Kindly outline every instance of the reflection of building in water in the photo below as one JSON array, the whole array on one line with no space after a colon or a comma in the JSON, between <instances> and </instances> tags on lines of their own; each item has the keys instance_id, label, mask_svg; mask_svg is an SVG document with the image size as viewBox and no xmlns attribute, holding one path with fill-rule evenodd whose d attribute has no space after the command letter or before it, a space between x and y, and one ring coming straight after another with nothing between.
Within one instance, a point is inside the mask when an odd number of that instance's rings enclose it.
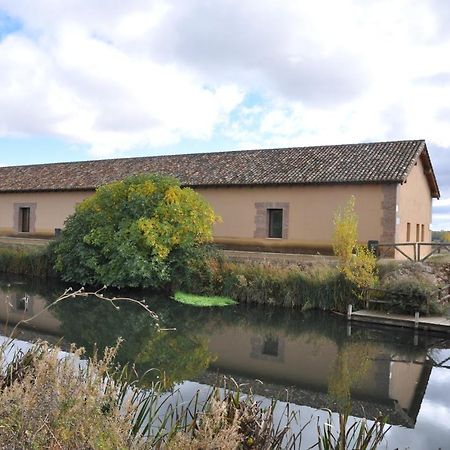
<instances>
[{"instance_id":1,"label":"reflection of building in water","mask_svg":"<svg viewBox=\"0 0 450 450\"><path fill-rule=\"evenodd\" d=\"M60 330L59 322L48 310L42 311L48 306L48 302L42 297L36 294L30 294L21 286L12 285L6 288L0 288L0 321L10 325L14 325L21 321L28 319L34 316L32 324L23 324L45 333L58 334Z\"/></svg>"},{"instance_id":2,"label":"reflection of building in water","mask_svg":"<svg viewBox=\"0 0 450 450\"><path fill-rule=\"evenodd\" d=\"M237 327L227 327L210 337L210 350L219 357L212 367L221 373L233 375L238 380L247 381L255 378L264 381L263 394L277 395L272 390L282 393L284 387L289 386L289 401L317 408L334 407L328 396L330 381L337 376L336 361L343 351L332 339L318 335L292 337L281 335L255 335L251 330L247 331ZM388 352L388 348L365 343L371 347L368 369L360 373L360 379L352 380L351 391L353 400L352 415L363 416L376 416L380 412L388 416L390 423L413 427L417 417L432 367L425 354L411 358ZM354 354L348 349L349 358L360 358L359 354ZM350 364L350 376L353 369ZM345 378L339 382L345 383Z\"/></svg>"}]
</instances>

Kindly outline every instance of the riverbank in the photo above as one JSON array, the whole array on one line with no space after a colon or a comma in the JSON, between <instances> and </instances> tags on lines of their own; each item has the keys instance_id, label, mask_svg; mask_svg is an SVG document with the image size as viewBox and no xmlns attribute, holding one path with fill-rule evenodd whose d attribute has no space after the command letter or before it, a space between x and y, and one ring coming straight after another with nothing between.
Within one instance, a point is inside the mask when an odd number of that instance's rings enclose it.
<instances>
[{"instance_id":1,"label":"riverbank","mask_svg":"<svg viewBox=\"0 0 450 450\"><path fill-rule=\"evenodd\" d=\"M172 293L180 291L195 295L214 297L226 297L240 303L245 303L293 308L326 310L346 313L349 305L353 306L354 310L362 309L365 305L361 291L338 270L335 260L329 258L294 255L293 259L282 260L279 254L274 262L264 254L259 259L253 260L256 252L251 252L250 256L216 252L190 262L185 275L181 278L172 281ZM373 309L393 313L407 313L413 316L417 310L422 315L447 315L448 301L444 304L436 293L437 288L450 282L450 263L437 259L424 263L403 262L390 260L378 262L377 270L380 281L376 294L385 296ZM54 260L50 246L0 245L0 272L42 278L59 278L54 269Z\"/></svg>"}]
</instances>

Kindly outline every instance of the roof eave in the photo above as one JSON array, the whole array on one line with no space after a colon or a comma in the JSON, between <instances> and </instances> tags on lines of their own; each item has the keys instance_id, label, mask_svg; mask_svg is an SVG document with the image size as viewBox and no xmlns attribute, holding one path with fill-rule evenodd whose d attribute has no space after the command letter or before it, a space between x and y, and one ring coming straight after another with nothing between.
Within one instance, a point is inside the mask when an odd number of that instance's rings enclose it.
<instances>
[{"instance_id":1,"label":"roof eave","mask_svg":"<svg viewBox=\"0 0 450 450\"><path fill-rule=\"evenodd\" d=\"M440 199L440 191L436 177L427 148L425 141L423 150L420 155L421 160L424 167L424 171L428 181L433 198Z\"/></svg>"}]
</instances>

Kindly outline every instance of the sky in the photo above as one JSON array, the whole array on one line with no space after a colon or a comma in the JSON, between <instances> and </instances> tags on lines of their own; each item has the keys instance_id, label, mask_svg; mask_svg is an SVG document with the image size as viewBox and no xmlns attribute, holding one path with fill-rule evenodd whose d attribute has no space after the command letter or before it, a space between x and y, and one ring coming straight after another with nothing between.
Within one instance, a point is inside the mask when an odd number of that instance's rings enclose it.
<instances>
[{"instance_id":1,"label":"sky","mask_svg":"<svg viewBox=\"0 0 450 450\"><path fill-rule=\"evenodd\" d=\"M426 139L443 198L434 204L433 229L450 229L450 2L446 0L247 0L181 0L0 0L0 165L10 165L106 158L258 148L419 139Z\"/></svg>"}]
</instances>

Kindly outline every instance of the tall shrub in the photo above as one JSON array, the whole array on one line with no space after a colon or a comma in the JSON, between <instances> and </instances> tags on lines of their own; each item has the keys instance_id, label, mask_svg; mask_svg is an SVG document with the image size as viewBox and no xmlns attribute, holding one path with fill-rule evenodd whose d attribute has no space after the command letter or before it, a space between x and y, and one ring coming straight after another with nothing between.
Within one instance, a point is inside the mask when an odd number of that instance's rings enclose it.
<instances>
[{"instance_id":1,"label":"tall shrub","mask_svg":"<svg viewBox=\"0 0 450 450\"><path fill-rule=\"evenodd\" d=\"M212 226L217 218L209 204L199 195L189 188L182 188L177 180L170 177L155 175L140 175L107 185L98 189L95 195L84 200L77 208L75 213L67 220L60 241L55 245L56 259L56 270L60 272L64 280L92 285L102 284L119 287L134 287L167 288L177 274L184 271L188 261L196 257L196 253L202 245L212 240Z\"/></svg>"},{"instance_id":2,"label":"tall shrub","mask_svg":"<svg viewBox=\"0 0 450 450\"><path fill-rule=\"evenodd\" d=\"M376 257L368 248L358 243L358 217L354 210L356 197L352 196L344 207L335 213L334 222L333 245L334 254L338 257L338 262L339 268L347 280L354 284L357 288L362 289L373 287L377 281L376 268Z\"/></svg>"}]
</instances>

